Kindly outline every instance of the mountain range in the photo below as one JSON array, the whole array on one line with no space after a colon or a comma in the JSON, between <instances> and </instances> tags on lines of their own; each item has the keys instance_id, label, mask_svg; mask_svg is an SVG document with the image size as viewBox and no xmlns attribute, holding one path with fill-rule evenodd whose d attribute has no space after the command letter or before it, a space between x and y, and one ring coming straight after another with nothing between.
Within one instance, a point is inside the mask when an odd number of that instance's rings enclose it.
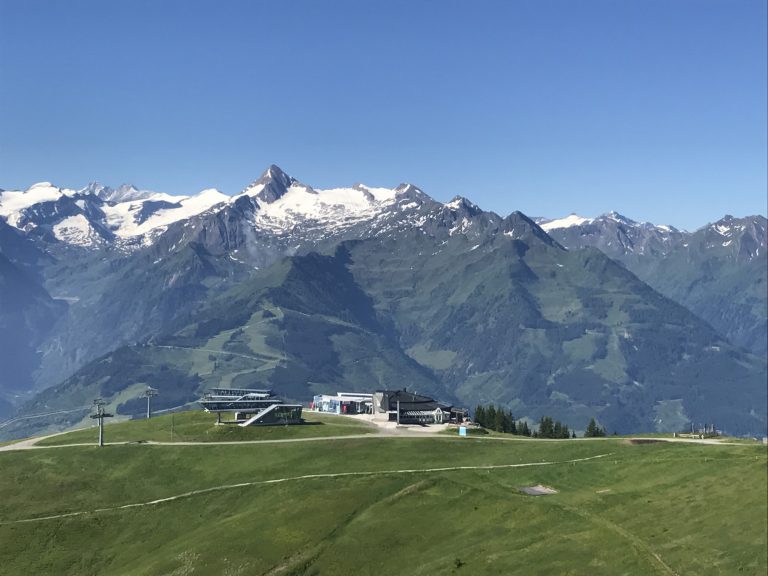
<instances>
[{"instance_id":1,"label":"mountain range","mask_svg":"<svg viewBox=\"0 0 768 576\"><path fill-rule=\"evenodd\" d=\"M714 423L734 433L762 433L766 424L766 220L761 216L725 219L692 233L633 221L614 213L592 219L533 220L518 212L503 218L460 197L441 204L410 183L390 189L361 185L327 190L312 189L273 165L235 197L211 189L185 198L124 186L114 189L94 183L77 191L40 183L24 191L0 191L0 323L8 341L0 353L4 368L0 381L0 414L23 416L67 410L53 417L25 419L0 429L7 437L79 423L93 398L102 395L120 415L140 413L139 394L147 384L159 388L158 409L182 407L210 386L268 386L287 398L306 401L314 392L406 386L463 406L495 402L532 421L547 413L578 429L594 416L611 431L675 430L696 423Z\"/></svg>"},{"instance_id":2,"label":"mountain range","mask_svg":"<svg viewBox=\"0 0 768 576\"><path fill-rule=\"evenodd\" d=\"M657 226L647 223L638 223L614 212L592 219L572 215L563 219L539 222L548 233L564 246L574 249L590 246L598 248L610 257L622 263L642 280L666 296L682 304L708 322L735 344L766 357L767 326L766 297L768 286L766 275L766 218L762 216L735 218L729 215L692 233L681 231L669 226Z\"/></svg>"}]
</instances>

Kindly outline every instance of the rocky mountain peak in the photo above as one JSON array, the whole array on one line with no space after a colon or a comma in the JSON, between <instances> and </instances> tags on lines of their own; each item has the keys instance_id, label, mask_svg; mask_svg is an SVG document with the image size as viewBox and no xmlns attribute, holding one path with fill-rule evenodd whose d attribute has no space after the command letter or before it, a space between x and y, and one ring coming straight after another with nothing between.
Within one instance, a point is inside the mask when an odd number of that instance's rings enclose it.
<instances>
[{"instance_id":1,"label":"rocky mountain peak","mask_svg":"<svg viewBox=\"0 0 768 576\"><path fill-rule=\"evenodd\" d=\"M98 183L91 183L86 189L93 186L96 194L99 198L107 202L113 202L117 203L147 199L153 195L153 192L145 190L140 190L132 184L125 183L114 189L107 186L103 186Z\"/></svg>"},{"instance_id":2,"label":"rocky mountain peak","mask_svg":"<svg viewBox=\"0 0 768 576\"><path fill-rule=\"evenodd\" d=\"M283 196L291 186L299 183L296 179L285 173L281 168L272 163L262 174L262 175L243 190L242 194L255 197L262 202L271 203Z\"/></svg>"},{"instance_id":3,"label":"rocky mountain peak","mask_svg":"<svg viewBox=\"0 0 768 576\"><path fill-rule=\"evenodd\" d=\"M409 183L400 183L395 189L396 196L400 199L423 200L430 197L421 190L421 189L414 185Z\"/></svg>"},{"instance_id":4,"label":"rocky mountain peak","mask_svg":"<svg viewBox=\"0 0 768 576\"><path fill-rule=\"evenodd\" d=\"M445 204L446 207L454 211L467 213L470 216L475 216L483 211L475 204L466 198L457 195L449 202Z\"/></svg>"},{"instance_id":5,"label":"rocky mountain peak","mask_svg":"<svg viewBox=\"0 0 768 576\"><path fill-rule=\"evenodd\" d=\"M606 220L614 222L628 226L635 226L639 223L631 219L630 219L615 211L611 211L607 213L600 216L599 219Z\"/></svg>"},{"instance_id":6,"label":"rocky mountain peak","mask_svg":"<svg viewBox=\"0 0 768 576\"><path fill-rule=\"evenodd\" d=\"M78 192L83 195L92 195L102 199L106 200L115 193L115 190L108 186L102 184L96 181L90 183Z\"/></svg>"},{"instance_id":7,"label":"rocky mountain peak","mask_svg":"<svg viewBox=\"0 0 768 576\"><path fill-rule=\"evenodd\" d=\"M523 239L529 236L533 236L548 245L560 248L563 247L550 236L533 220L519 211L515 211L502 220L501 225L501 230L504 235L514 239Z\"/></svg>"}]
</instances>

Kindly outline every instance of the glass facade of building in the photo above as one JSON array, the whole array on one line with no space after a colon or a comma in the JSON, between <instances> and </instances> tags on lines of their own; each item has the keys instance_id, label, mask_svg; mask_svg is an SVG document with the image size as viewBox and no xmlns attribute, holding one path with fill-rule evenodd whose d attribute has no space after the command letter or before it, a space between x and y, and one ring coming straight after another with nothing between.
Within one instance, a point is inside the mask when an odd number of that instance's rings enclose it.
<instances>
[{"instance_id":1,"label":"glass facade of building","mask_svg":"<svg viewBox=\"0 0 768 576\"><path fill-rule=\"evenodd\" d=\"M221 423L221 413L235 413L235 421L226 423L238 423L242 426L261 425L301 424L302 405L296 404L285 404L283 400L273 396L271 390L237 389L216 388L209 391L198 402L206 411L219 414L219 422Z\"/></svg>"},{"instance_id":2,"label":"glass facade of building","mask_svg":"<svg viewBox=\"0 0 768 576\"><path fill-rule=\"evenodd\" d=\"M302 409L302 405L294 405L282 404L276 406L272 410L264 411L263 417L257 419L253 424L256 425L269 425L292 424L300 424L302 421L301 417Z\"/></svg>"}]
</instances>

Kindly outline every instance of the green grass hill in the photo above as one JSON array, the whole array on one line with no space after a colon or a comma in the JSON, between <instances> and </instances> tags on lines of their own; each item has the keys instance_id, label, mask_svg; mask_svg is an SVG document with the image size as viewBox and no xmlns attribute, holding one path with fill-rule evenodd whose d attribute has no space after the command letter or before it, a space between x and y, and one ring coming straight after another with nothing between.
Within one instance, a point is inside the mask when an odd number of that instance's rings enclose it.
<instances>
[{"instance_id":1,"label":"green grass hill","mask_svg":"<svg viewBox=\"0 0 768 576\"><path fill-rule=\"evenodd\" d=\"M768 568L766 447L758 445L705 445L657 442L645 443L619 438L556 441L445 436L403 437L369 434L363 437L306 441L183 445L119 444L104 446L60 446L0 453L0 573L51 575L244 575L487 574L654 575L765 574ZM107 440L164 439L167 418L107 426ZM211 425L193 414L176 414L180 438L200 438ZM306 426L306 430L350 427L347 419L329 417L321 424ZM540 484L558 491L548 496L528 496L519 490ZM278 426L262 437L277 440L287 428ZM80 431L59 437L59 442L82 440Z\"/></svg>"}]
</instances>

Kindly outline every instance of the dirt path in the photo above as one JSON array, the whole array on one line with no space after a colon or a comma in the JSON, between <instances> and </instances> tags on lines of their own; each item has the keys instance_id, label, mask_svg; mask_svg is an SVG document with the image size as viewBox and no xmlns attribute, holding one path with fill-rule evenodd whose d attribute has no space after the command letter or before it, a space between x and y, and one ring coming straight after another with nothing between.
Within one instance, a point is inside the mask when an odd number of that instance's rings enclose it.
<instances>
[{"instance_id":1,"label":"dirt path","mask_svg":"<svg viewBox=\"0 0 768 576\"><path fill-rule=\"evenodd\" d=\"M248 355L224 350L220 350L203 348L194 348L165 345L153 345L154 348L166 349L183 350L189 352L199 352L223 355L230 355L258 361L263 362L270 360L282 360L283 358L279 356L273 356L265 355L261 357L253 355Z\"/></svg>"},{"instance_id":2,"label":"dirt path","mask_svg":"<svg viewBox=\"0 0 768 576\"><path fill-rule=\"evenodd\" d=\"M350 439L377 438L436 438L455 439L457 436L432 433L405 428L389 428L376 426L377 433L341 435L302 438L234 441L180 441L176 442L146 441L141 444L161 446L211 446L257 444L279 444L284 443L328 441ZM71 430L38 437L30 438L0 447L0 452L20 450L64 448L71 447L94 446L95 442L42 446L37 444L39 441L71 432ZM684 443L725 446L746 446L742 443L720 441L713 439L655 438L626 438L625 441L637 440L643 441ZM516 436L474 436L464 439L468 441L493 441L526 442L532 439ZM610 441L614 438L583 438L579 439L536 439L543 442L559 442ZM107 446L129 444L137 444L135 441L105 443ZM361 420L367 424L375 426L367 421Z\"/></svg>"},{"instance_id":3,"label":"dirt path","mask_svg":"<svg viewBox=\"0 0 768 576\"><path fill-rule=\"evenodd\" d=\"M454 436L440 435L427 435L423 433L406 431L405 430L396 432L384 431L377 433L324 436L301 438L254 440L230 441L177 441L173 442L155 441L140 441L141 445L168 446L230 446L260 444L273 444L328 441L352 439L410 438L436 438L454 439ZM53 445L37 445L38 441L68 433L63 432L40 437L35 437L4 446L0 446L0 452L20 450L38 450L90 446L95 446L96 442ZM104 446L111 446L131 444L139 444L137 441L106 442Z\"/></svg>"},{"instance_id":4,"label":"dirt path","mask_svg":"<svg viewBox=\"0 0 768 576\"><path fill-rule=\"evenodd\" d=\"M177 500L220 491L263 485L277 484L286 482L330 478L350 477L354 476L363 477L371 477L387 475L432 473L474 470L491 470L558 465L589 461L609 456L614 453L606 453L583 458L560 461L552 461L490 465L461 466L415 469L401 469L377 471L368 471L312 474L249 482L222 485L185 492L180 494L150 501L128 504L112 507L78 511L47 516L7 521L0 520L1 525L37 522L93 514L157 505Z\"/></svg>"},{"instance_id":5,"label":"dirt path","mask_svg":"<svg viewBox=\"0 0 768 576\"><path fill-rule=\"evenodd\" d=\"M67 430L69 431L55 433L43 436L39 436L16 441L11 444L0 446L0 452L7 451L35 449L48 448L48 446L40 446L36 445L37 442L74 431L75 430ZM69 446L80 445L86 445L84 444L73 444ZM88 445L94 445L93 444L86 444Z\"/></svg>"}]
</instances>

